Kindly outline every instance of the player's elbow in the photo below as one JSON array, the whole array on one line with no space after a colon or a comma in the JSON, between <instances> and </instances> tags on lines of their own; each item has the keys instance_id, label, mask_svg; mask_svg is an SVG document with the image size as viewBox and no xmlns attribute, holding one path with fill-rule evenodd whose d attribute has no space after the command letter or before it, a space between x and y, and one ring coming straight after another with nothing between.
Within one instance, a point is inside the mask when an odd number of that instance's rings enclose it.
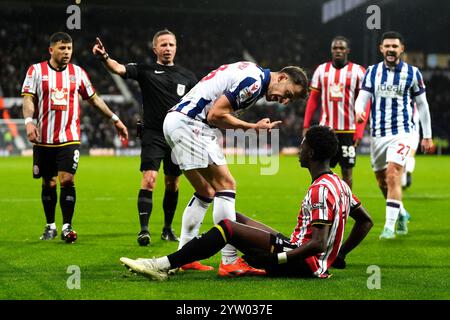
<instances>
[{"instance_id":1,"label":"player's elbow","mask_svg":"<svg viewBox=\"0 0 450 320\"><path fill-rule=\"evenodd\" d=\"M220 127L221 120L223 119L223 115L221 115L216 112L209 112L207 116L207 120L208 124L216 127Z\"/></svg>"}]
</instances>

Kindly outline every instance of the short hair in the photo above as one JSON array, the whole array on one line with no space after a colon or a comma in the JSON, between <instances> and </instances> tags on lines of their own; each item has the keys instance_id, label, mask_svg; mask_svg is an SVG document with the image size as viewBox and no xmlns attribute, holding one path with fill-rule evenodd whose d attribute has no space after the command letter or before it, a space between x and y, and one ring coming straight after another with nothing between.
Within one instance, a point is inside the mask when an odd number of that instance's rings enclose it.
<instances>
[{"instance_id":1,"label":"short hair","mask_svg":"<svg viewBox=\"0 0 450 320\"><path fill-rule=\"evenodd\" d=\"M156 45L156 41L158 38L159 37L163 35L172 35L175 39L176 41L176 37L175 34L167 29L163 29L155 33L152 40L152 46L155 47Z\"/></svg>"},{"instance_id":2,"label":"short hair","mask_svg":"<svg viewBox=\"0 0 450 320\"><path fill-rule=\"evenodd\" d=\"M335 156L338 150L339 143L336 135L333 129L326 126L314 125L307 131L305 136L305 140L308 145L314 152L312 159L318 161L323 161L328 160Z\"/></svg>"},{"instance_id":3,"label":"short hair","mask_svg":"<svg viewBox=\"0 0 450 320\"><path fill-rule=\"evenodd\" d=\"M49 39L50 45L52 45L60 41L64 43L71 43L73 42L71 36L68 34L64 32L57 32L53 34L52 34Z\"/></svg>"},{"instance_id":4,"label":"short hair","mask_svg":"<svg viewBox=\"0 0 450 320\"><path fill-rule=\"evenodd\" d=\"M302 92L301 98L305 98L307 97L308 87L308 78L306 72L301 68L297 66L287 66L282 69L279 72L287 74L291 80L294 84L302 86L304 89L303 94Z\"/></svg>"},{"instance_id":5,"label":"short hair","mask_svg":"<svg viewBox=\"0 0 450 320\"><path fill-rule=\"evenodd\" d=\"M337 36L336 36L332 39L331 44L333 44L333 42L337 41L341 41L346 42L347 46L347 48L350 48L351 43L349 39L343 36L339 35Z\"/></svg>"},{"instance_id":6,"label":"short hair","mask_svg":"<svg viewBox=\"0 0 450 320\"><path fill-rule=\"evenodd\" d=\"M380 43L381 43L386 39L399 39L401 44L404 44L404 39L402 35L398 32L394 31L390 31L383 33Z\"/></svg>"}]
</instances>

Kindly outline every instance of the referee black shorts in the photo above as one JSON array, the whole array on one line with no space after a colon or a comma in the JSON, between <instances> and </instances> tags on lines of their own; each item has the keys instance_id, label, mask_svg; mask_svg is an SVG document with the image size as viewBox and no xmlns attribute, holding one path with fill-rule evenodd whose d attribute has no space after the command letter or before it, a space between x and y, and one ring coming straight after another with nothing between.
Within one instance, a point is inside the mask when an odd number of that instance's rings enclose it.
<instances>
[{"instance_id":1,"label":"referee black shorts","mask_svg":"<svg viewBox=\"0 0 450 320\"><path fill-rule=\"evenodd\" d=\"M302 261L296 264L280 264L266 270L268 276L279 277L313 277L313 274L310 268L306 262ZM297 248L297 246L291 243L289 238L279 232L277 235L271 235L270 239L272 251L274 253L280 253L289 251L293 249Z\"/></svg>"},{"instance_id":2,"label":"referee black shorts","mask_svg":"<svg viewBox=\"0 0 450 320\"><path fill-rule=\"evenodd\" d=\"M171 149L168 145L165 139L163 134L161 132L147 129L144 129L141 139L141 158L140 171L146 171L150 170L155 171L159 171L161 161L163 161L163 166L164 174L170 176L180 176L182 172L179 167L179 166L174 163L171 158Z\"/></svg>"},{"instance_id":3,"label":"referee black shorts","mask_svg":"<svg viewBox=\"0 0 450 320\"><path fill-rule=\"evenodd\" d=\"M356 160L356 148L354 147L354 143L353 139L354 137L354 133L343 133L335 132L339 142L338 152L330 161L330 165L333 169L338 162L342 168L351 168L355 166Z\"/></svg>"}]
</instances>

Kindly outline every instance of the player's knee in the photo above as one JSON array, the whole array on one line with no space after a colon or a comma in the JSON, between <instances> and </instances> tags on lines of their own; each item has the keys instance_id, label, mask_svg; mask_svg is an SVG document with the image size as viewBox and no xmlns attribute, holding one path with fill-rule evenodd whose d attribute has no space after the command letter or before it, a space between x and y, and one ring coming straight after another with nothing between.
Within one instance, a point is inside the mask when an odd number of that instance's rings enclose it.
<instances>
[{"instance_id":1,"label":"player's knee","mask_svg":"<svg viewBox=\"0 0 450 320\"><path fill-rule=\"evenodd\" d=\"M43 179L42 182L42 187L45 188L56 188L57 186L57 181L56 176L55 178L47 179Z\"/></svg>"},{"instance_id":2,"label":"player's knee","mask_svg":"<svg viewBox=\"0 0 450 320\"><path fill-rule=\"evenodd\" d=\"M74 182L73 178L71 178L73 179L68 178L60 180L60 185L62 188L67 187L74 187Z\"/></svg>"},{"instance_id":3,"label":"player's knee","mask_svg":"<svg viewBox=\"0 0 450 320\"><path fill-rule=\"evenodd\" d=\"M202 188L196 188L196 192L195 193L203 198L212 199L214 198L216 192L214 188L208 184L206 184L201 187Z\"/></svg>"},{"instance_id":4,"label":"player's knee","mask_svg":"<svg viewBox=\"0 0 450 320\"><path fill-rule=\"evenodd\" d=\"M227 241L230 241L232 238L234 232L233 231L233 226L234 222L230 220L225 218L215 225L220 227L219 230L221 229L223 231Z\"/></svg>"},{"instance_id":5,"label":"player's knee","mask_svg":"<svg viewBox=\"0 0 450 320\"><path fill-rule=\"evenodd\" d=\"M141 185L142 189L149 190L151 190L150 191L154 189L156 182L156 177L151 175L144 175L143 179L142 180Z\"/></svg>"}]
</instances>

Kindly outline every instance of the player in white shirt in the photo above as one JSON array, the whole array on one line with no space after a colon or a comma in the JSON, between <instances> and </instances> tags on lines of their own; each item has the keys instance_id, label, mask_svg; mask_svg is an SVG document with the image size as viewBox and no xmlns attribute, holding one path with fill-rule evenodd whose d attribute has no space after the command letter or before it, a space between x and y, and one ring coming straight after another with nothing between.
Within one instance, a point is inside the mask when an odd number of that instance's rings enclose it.
<instances>
[{"instance_id":1,"label":"player in white shirt","mask_svg":"<svg viewBox=\"0 0 450 320\"><path fill-rule=\"evenodd\" d=\"M265 118L253 124L239 119L233 115L236 111L246 109L254 105L260 98L265 97L269 101L276 101L282 104L286 104L295 99L305 96L308 84L307 76L301 68L292 66L284 68L276 73L262 68L253 63L244 61L227 65L223 65L206 76L183 97L181 101L170 110L165 119L163 127L164 135L173 152L173 156L196 191L183 213L182 226L179 248L198 235L200 227L209 205L214 198L213 217L215 223L226 218L235 221L235 207L236 183L228 168L215 128L253 130L270 130L281 122ZM219 276L233 276L259 274L264 271L250 267L237 257L237 250L228 244L222 251L222 261L219 268Z\"/></svg>"},{"instance_id":2,"label":"player in white shirt","mask_svg":"<svg viewBox=\"0 0 450 320\"><path fill-rule=\"evenodd\" d=\"M380 188L386 200L386 222L379 239L395 239L395 225L400 215L396 233L405 235L408 231L407 227L408 217L407 213L403 206L402 199L401 177L411 149L411 136L414 129L414 124L412 119L414 102L416 103L423 131L423 138L421 144L422 150L427 154L433 146L432 140L431 123L428 103L426 98L425 87L422 76L419 69L404 62L400 58L404 50L403 38L399 33L390 31L383 34L380 46L380 50L384 57L383 61L368 68L363 81L361 90L356 101L356 118L358 122L363 122L366 116L364 110L370 98L372 102L370 115L371 129L371 151L372 165Z\"/></svg>"}]
</instances>

